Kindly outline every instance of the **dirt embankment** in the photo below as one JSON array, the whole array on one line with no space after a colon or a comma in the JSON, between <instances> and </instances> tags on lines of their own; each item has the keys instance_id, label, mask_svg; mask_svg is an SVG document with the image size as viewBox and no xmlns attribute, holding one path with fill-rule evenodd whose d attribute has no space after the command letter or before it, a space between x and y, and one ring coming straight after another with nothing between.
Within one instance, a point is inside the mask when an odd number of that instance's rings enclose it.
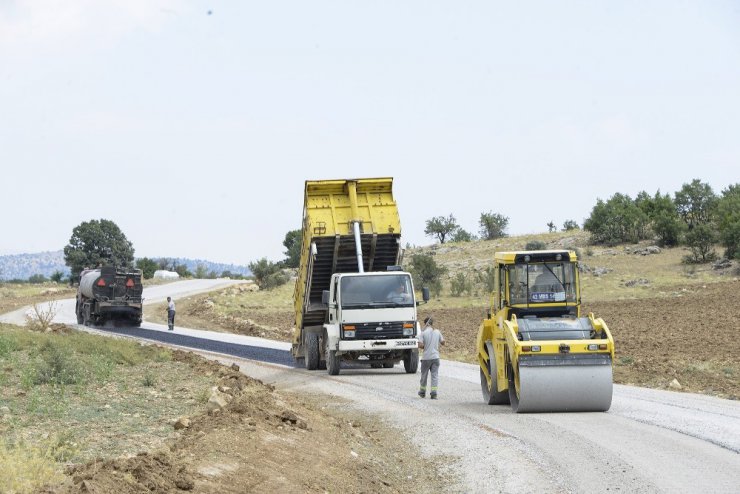
<instances>
[{"instance_id":1,"label":"dirt embankment","mask_svg":"<svg viewBox=\"0 0 740 494\"><path fill-rule=\"evenodd\" d=\"M235 492L406 492L411 488L425 492L441 492L444 486L435 466L419 458L401 437L371 417L346 416L338 408L336 402L327 403L298 396L276 393L272 387L232 369L184 352L176 352L176 359L187 362L201 372L214 375L218 380L218 389L228 403L223 409L190 418L190 424L168 448L127 458L98 460L69 468L66 484L56 488L47 488L44 492L62 493L85 492L93 493L200 492L224 493Z\"/></svg>"}]
</instances>

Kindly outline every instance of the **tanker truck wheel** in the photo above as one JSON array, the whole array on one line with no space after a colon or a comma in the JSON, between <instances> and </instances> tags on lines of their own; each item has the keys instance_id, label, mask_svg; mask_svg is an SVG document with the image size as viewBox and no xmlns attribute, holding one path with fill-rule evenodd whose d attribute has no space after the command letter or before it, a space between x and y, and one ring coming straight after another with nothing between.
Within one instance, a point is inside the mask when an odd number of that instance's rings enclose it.
<instances>
[{"instance_id":1,"label":"tanker truck wheel","mask_svg":"<svg viewBox=\"0 0 740 494\"><path fill-rule=\"evenodd\" d=\"M415 374L418 369L419 359L419 355L418 350L408 350L404 355L403 360L404 368L406 373Z\"/></svg>"},{"instance_id":2,"label":"tanker truck wheel","mask_svg":"<svg viewBox=\"0 0 740 494\"><path fill-rule=\"evenodd\" d=\"M83 324L83 316L80 310L79 303L78 301L76 304L75 310L77 322L77 324Z\"/></svg>"},{"instance_id":3,"label":"tanker truck wheel","mask_svg":"<svg viewBox=\"0 0 740 494\"><path fill-rule=\"evenodd\" d=\"M308 333L306 336L306 354L305 361L306 369L311 370L316 370L319 365L320 356L319 351L319 335L315 333Z\"/></svg>"},{"instance_id":4,"label":"tanker truck wheel","mask_svg":"<svg viewBox=\"0 0 740 494\"><path fill-rule=\"evenodd\" d=\"M489 359L488 364L488 370L491 377L491 382L490 387L482 368L480 371L480 375L482 394L484 400L488 405L509 404L509 394L507 391L499 392L496 385L497 367L495 355L492 345L487 342L486 346L488 350Z\"/></svg>"}]
</instances>

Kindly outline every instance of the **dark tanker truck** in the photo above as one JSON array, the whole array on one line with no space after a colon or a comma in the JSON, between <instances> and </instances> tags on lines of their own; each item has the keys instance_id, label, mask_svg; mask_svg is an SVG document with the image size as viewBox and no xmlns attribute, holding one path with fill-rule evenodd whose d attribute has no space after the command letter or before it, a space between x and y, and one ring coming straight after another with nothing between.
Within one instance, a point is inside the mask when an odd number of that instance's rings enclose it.
<instances>
[{"instance_id":1,"label":"dark tanker truck","mask_svg":"<svg viewBox=\"0 0 740 494\"><path fill-rule=\"evenodd\" d=\"M127 322L132 325L139 326L142 321L142 297L143 287L141 281L141 270L120 270L113 267L104 267L96 269L87 269L82 271L76 299L76 314L78 324L91 325L101 325L109 321L118 321Z\"/></svg>"}]
</instances>

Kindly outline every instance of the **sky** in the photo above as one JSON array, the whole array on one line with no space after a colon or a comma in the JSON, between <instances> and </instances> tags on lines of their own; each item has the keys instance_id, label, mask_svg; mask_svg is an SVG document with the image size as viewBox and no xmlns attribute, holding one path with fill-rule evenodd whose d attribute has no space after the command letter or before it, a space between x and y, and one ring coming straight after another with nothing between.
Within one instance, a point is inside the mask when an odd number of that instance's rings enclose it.
<instances>
[{"instance_id":1,"label":"sky","mask_svg":"<svg viewBox=\"0 0 740 494\"><path fill-rule=\"evenodd\" d=\"M618 192L634 196L641 190L673 193L696 177L718 192L740 179L740 3L733 1L622 1L522 2L358 1L0 0L0 255L62 249L80 222L103 218L114 221L134 245L137 257L191 257L244 265L259 258L282 259L284 233L301 227L304 180L392 176L404 243L423 246L435 241L423 234L426 219L453 214L463 228L475 234L482 211L508 216L510 235L547 231L546 223L586 219L595 203Z\"/></svg>"}]
</instances>

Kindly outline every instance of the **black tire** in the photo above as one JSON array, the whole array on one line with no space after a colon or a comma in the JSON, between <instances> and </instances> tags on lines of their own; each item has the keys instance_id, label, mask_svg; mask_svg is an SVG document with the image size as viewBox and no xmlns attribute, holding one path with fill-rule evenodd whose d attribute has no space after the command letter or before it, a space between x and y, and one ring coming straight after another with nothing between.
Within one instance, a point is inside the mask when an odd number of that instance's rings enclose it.
<instances>
[{"instance_id":1,"label":"black tire","mask_svg":"<svg viewBox=\"0 0 740 494\"><path fill-rule=\"evenodd\" d=\"M515 384L514 373L512 366L510 364L509 369L509 373L508 384L509 382L508 396L509 402L513 411L518 413L519 403L519 398L516 392L516 388Z\"/></svg>"},{"instance_id":2,"label":"black tire","mask_svg":"<svg viewBox=\"0 0 740 494\"><path fill-rule=\"evenodd\" d=\"M83 324L83 316L80 309L79 304L77 301L75 309L77 324Z\"/></svg>"},{"instance_id":3,"label":"black tire","mask_svg":"<svg viewBox=\"0 0 740 494\"><path fill-rule=\"evenodd\" d=\"M486 345L490 354L489 355L488 370L491 377L491 386L489 387L486 377L482 369L480 371L480 377L483 400L489 405L509 404L509 394L507 391L499 392L496 388L497 365L492 345Z\"/></svg>"},{"instance_id":4,"label":"black tire","mask_svg":"<svg viewBox=\"0 0 740 494\"><path fill-rule=\"evenodd\" d=\"M393 363L395 362L386 362L382 364L382 367L387 369L389 368L393 368L395 364Z\"/></svg>"},{"instance_id":5,"label":"black tire","mask_svg":"<svg viewBox=\"0 0 740 494\"><path fill-rule=\"evenodd\" d=\"M308 333L306 336L306 347L305 354L306 352L305 361L306 369L310 370L314 370L318 369L320 357L319 346L319 335L314 333Z\"/></svg>"},{"instance_id":6,"label":"black tire","mask_svg":"<svg viewBox=\"0 0 740 494\"><path fill-rule=\"evenodd\" d=\"M325 346L325 358L326 368L329 375L339 375L341 366L341 361L340 357L336 355L336 351L328 349L328 338L325 338L326 343Z\"/></svg>"},{"instance_id":7,"label":"black tire","mask_svg":"<svg viewBox=\"0 0 740 494\"><path fill-rule=\"evenodd\" d=\"M418 350L409 350L405 353L403 358L404 368L407 373L414 374L417 372L419 363L419 354Z\"/></svg>"}]
</instances>

